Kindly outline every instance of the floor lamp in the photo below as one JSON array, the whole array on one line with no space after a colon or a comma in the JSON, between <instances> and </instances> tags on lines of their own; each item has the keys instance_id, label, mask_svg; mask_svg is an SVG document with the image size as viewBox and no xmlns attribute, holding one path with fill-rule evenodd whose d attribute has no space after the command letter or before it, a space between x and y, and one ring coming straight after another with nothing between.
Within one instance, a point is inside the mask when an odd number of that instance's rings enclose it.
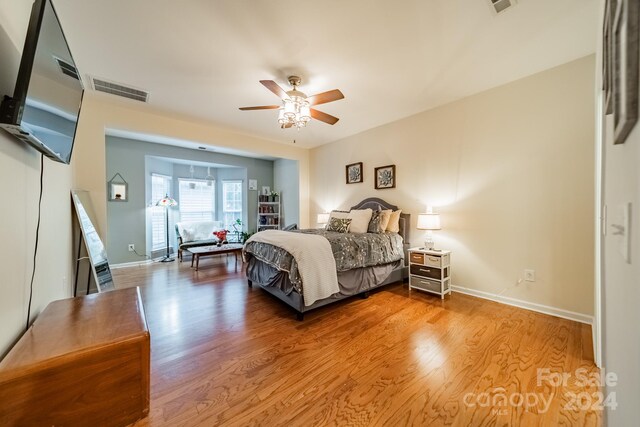
<instances>
[{"instance_id":1,"label":"floor lamp","mask_svg":"<svg viewBox=\"0 0 640 427\"><path fill-rule=\"evenodd\" d=\"M156 206L164 207L166 214L166 254L164 258L159 262L171 262L175 260L170 257L169 231L169 208L172 207L177 206L177 202L172 198L167 195L156 202Z\"/></svg>"}]
</instances>

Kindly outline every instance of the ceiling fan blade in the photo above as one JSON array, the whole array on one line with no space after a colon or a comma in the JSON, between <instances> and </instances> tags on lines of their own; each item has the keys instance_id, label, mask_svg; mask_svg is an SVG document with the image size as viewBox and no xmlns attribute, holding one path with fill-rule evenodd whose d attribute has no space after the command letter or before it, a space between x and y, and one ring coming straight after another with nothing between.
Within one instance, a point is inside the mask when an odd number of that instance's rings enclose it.
<instances>
[{"instance_id":1,"label":"ceiling fan blade","mask_svg":"<svg viewBox=\"0 0 640 427\"><path fill-rule=\"evenodd\" d=\"M280 106L275 105L272 105L268 106L263 106L243 107L238 108L243 111L258 110L267 110L278 109L282 107Z\"/></svg>"},{"instance_id":2,"label":"ceiling fan blade","mask_svg":"<svg viewBox=\"0 0 640 427\"><path fill-rule=\"evenodd\" d=\"M333 125L338 122L338 118L312 108L311 110L310 108L311 117L317 120L324 122L328 124Z\"/></svg>"},{"instance_id":3,"label":"ceiling fan blade","mask_svg":"<svg viewBox=\"0 0 640 427\"><path fill-rule=\"evenodd\" d=\"M283 99L287 99L289 97L288 96L285 90L280 87L275 81L271 80L260 80L261 85L262 84L268 89L272 92L279 97Z\"/></svg>"},{"instance_id":4,"label":"ceiling fan blade","mask_svg":"<svg viewBox=\"0 0 640 427\"><path fill-rule=\"evenodd\" d=\"M344 96L340 90L336 89L329 91L325 92L308 97L307 100L310 105L317 105L335 101L339 100L344 98Z\"/></svg>"}]
</instances>

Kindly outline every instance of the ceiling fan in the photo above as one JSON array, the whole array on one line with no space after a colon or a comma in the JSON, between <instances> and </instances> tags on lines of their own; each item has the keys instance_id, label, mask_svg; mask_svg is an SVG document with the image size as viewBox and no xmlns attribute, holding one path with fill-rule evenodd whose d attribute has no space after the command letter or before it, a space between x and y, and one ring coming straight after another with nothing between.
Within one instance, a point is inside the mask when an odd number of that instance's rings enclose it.
<instances>
[{"instance_id":1,"label":"ceiling fan","mask_svg":"<svg viewBox=\"0 0 640 427\"><path fill-rule=\"evenodd\" d=\"M299 76L289 76L288 80L293 89L288 91L283 90L274 80L260 80L260 83L276 95L282 99L282 105L277 105L246 107L240 107L241 111L279 109L278 123L284 128L297 127L295 128L305 127L312 118L326 123L332 125L338 122L338 118L315 109L310 106L323 104L345 98L340 90L336 89L311 96L308 96L304 93L298 90L301 80Z\"/></svg>"}]
</instances>

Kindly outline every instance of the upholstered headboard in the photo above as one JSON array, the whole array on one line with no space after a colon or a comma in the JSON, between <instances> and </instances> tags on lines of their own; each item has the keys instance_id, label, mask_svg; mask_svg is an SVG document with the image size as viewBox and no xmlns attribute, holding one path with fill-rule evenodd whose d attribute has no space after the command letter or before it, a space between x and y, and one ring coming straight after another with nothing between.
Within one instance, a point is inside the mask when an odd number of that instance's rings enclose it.
<instances>
[{"instance_id":1,"label":"upholstered headboard","mask_svg":"<svg viewBox=\"0 0 640 427\"><path fill-rule=\"evenodd\" d=\"M370 208L375 211L378 210L384 210L389 209L394 210L398 210L398 207L387 202L379 198L368 198L363 200L350 209L365 209ZM401 213L399 223L399 233L403 239L405 248L410 246L410 214Z\"/></svg>"}]
</instances>

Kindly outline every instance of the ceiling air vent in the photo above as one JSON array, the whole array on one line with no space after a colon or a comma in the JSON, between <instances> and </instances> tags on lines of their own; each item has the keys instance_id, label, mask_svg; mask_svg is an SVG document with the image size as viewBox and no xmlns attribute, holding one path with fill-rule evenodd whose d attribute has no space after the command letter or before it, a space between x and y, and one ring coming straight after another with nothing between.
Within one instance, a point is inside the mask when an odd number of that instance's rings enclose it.
<instances>
[{"instance_id":1,"label":"ceiling air vent","mask_svg":"<svg viewBox=\"0 0 640 427\"><path fill-rule=\"evenodd\" d=\"M510 8L511 7L515 4L515 0L490 0L492 6L495 13L498 14Z\"/></svg>"},{"instance_id":2,"label":"ceiling air vent","mask_svg":"<svg viewBox=\"0 0 640 427\"><path fill-rule=\"evenodd\" d=\"M77 80L80 80L77 69L76 70L75 66L59 58L55 57L54 58L54 59L58 65L61 72L64 74Z\"/></svg>"},{"instance_id":3,"label":"ceiling air vent","mask_svg":"<svg viewBox=\"0 0 640 427\"><path fill-rule=\"evenodd\" d=\"M148 92L136 89L112 82L96 78L92 78L93 86L94 90L138 101L147 103L149 94Z\"/></svg>"}]
</instances>

